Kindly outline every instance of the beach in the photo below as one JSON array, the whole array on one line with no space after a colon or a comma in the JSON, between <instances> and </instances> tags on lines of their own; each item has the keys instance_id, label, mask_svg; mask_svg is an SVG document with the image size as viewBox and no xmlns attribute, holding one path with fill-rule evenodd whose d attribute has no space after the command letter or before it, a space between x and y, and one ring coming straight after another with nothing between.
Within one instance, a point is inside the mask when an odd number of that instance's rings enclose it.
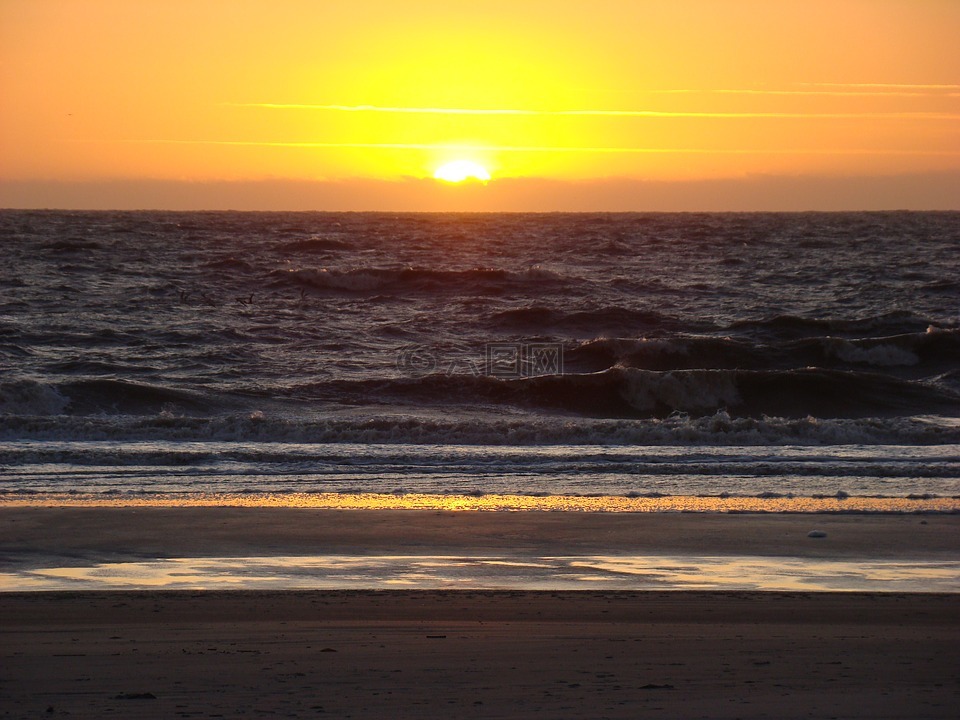
<instances>
[{"instance_id":1,"label":"beach","mask_svg":"<svg viewBox=\"0 0 960 720\"><path fill-rule=\"evenodd\" d=\"M960 104L959 1L492 2L147 2L33 0L0 3L3 108L0 124L0 720L34 718L643 719L960 718Z\"/></svg>"},{"instance_id":2,"label":"beach","mask_svg":"<svg viewBox=\"0 0 960 720\"><path fill-rule=\"evenodd\" d=\"M351 554L481 554L485 552L576 554L614 553L655 554L683 553L700 554L809 557L826 559L857 558L955 559L960 548L960 514L793 514L502 512L465 512L434 510L341 510L280 507L185 507L129 506L119 503L112 506L45 507L0 507L0 544L6 553L117 560L123 557L181 557ZM810 539L807 534L815 528L827 533L826 539Z\"/></svg>"},{"instance_id":3,"label":"beach","mask_svg":"<svg viewBox=\"0 0 960 720\"><path fill-rule=\"evenodd\" d=\"M0 592L3 665L0 709L9 717L51 716L90 717L529 717L951 717L959 695L955 669L960 661L960 609L952 593L552 590L232 590L167 590L144 587L123 591ZM318 510L298 508L53 507L0 509L0 541L6 564L25 568L68 558L76 565L151 557L349 555L601 554L611 556L668 553L751 555L765 559L946 561L955 559L960 545L960 517L953 515L632 514ZM813 526L827 533L825 538L808 538Z\"/></svg>"},{"instance_id":4,"label":"beach","mask_svg":"<svg viewBox=\"0 0 960 720\"><path fill-rule=\"evenodd\" d=\"M703 593L336 591L300 592L5 594L0 597L3 656L2 711L8 717L181 717L519 718L523 717L894 718L953 718L958 694L955 669L960 661L960 626L955 595L773 593Z\"/></svg>"},{"instance_id":5,"label":"beach","mask_svg":"<svg viewBox=\"0 0 960 720\"><path fill-rule=\"evenodd\" d=\"M0 212L8 259L0 274L0 717L704 718L953 718L958 703L960 558L960 328L955 311L956 213L485 214L64 212Z\"/></svg>"}]
</instances>

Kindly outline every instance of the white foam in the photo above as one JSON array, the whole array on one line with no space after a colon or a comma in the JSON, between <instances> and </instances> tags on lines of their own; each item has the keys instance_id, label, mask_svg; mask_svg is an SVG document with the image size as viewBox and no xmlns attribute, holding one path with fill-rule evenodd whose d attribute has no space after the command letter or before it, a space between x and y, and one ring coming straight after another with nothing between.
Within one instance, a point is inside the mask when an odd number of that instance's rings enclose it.
<instances>
[{"instance_id":1,"label":"white foam","mask_svg":"<svg viewBox=\"0 0 960 720\"><path fill-rule=\"evenodd\" d=\"M21 379L0 383L0 414L36 416L55 415L64 411L69 404L69 399L65 397L54 387L32 379Z\"/></svg>"},{"instance_id":2,"label":"white foam","mask_svg":"<svg viewBox=\"0 0 960 720\"><path fill-rule=\"evenodd\" d=\"M881 344L868 347L861 347L845 340L835 339L827 347L828 353L845 362L859 364L865 364L880 367L913 366L919 364L919 357L913 352L891 344Z\"/></svg>"},{"instance_id":3,"label":"white foam","mask_svg":"<svg viewBox=\"0 0 960 720\"><path fill-rule=\"evenodd\" d=\"M516 446L573 444L611 446L739 445L744 446L802 445L931 445L960 444L960 421L936 417L836 419L762 417L734 417L722 410L708 416L692 417L679 412L666 418L628 419L599 419L563 416L527 416L425 417L398 412L377 417L292 417L260 411L262 415L249 414L194 417L165 414L151 416L54 416L68 401L54 389L40 385L40 400L0 413L0 440L56 440L261 441L272 442L442 444Z\"/></svg>"}]
</instances>

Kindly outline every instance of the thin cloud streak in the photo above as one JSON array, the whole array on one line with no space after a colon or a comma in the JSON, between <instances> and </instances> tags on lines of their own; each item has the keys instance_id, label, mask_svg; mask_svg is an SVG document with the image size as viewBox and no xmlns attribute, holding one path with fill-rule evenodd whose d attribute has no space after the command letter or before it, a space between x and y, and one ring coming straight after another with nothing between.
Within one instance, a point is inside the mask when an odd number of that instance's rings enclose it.
<instances>
[{"instance_id":1,"label":"thin cloud streak","mask_svg":"<svg viewBox=\"0 0 960 720\"><path fill-rule=\"evenodd\" d=\"M653 94L707 94L730 95L775 96L793 96L868 97L926 97L931 98L954 97L960 97L960 93L952 92L948 93L917 90L778 90L752 89L712 89L706 90L680 89L678 90L654 90L644 91Z\"/></svg>"},{"instance_id":2,"label":"thin cloud streak","mask_svg":"<svg viewBox=\"0 0 960 720\"><path fill-rule=\"evenodd\" d=\"M284 148L421 150L513 152L622 153L651 154L722 154L745 155L873 155L960 156L960 151L932 151L889 149L722 149L696 148L654 148L571 146L522 146L445 144L439 143L342 143L320 142L246 141L240 140L120 140L125 143L140 144L207 145L273 147ZM68 142L85 142L74 140Z\"/></svg>"},{"instance_id":3,"label":"thin cloud streak","mask_svg":"<svg viewBox=\"0 0 960 720\"><path fill-rule=\"evenodd\" d=\"M917 84L895 83L838 83L816 82L799 83L799 85L817 87L875 88L910 89L945 90L960 90L960 84Z\"/></svg>"},{"instance_id":4,"label":"thin cloud streak","mask_svg":"<svg viewBox=\"0 0 960 720\"><path fill-rule=\"evenodd\" d=\"M901 89L892 88L885 90L878 86L873 89L827 90L775 90L756 88L718 88L700 89L688 88L672 90L642 90L641 93L652 95L784 95L797 95L805 97L925 97L929 98L960 97L960 92L939 92L924 88L924 86L905 86ZM839 88L850 86L838 84L824 86ZM803 83L811 87L824 87L811 83ZM960 86L946 86L950 89L960 90Z\"/></svg>"},{"instance_id":5,"label":"thin cloud streak","mask_svg":"<svg viewBox=\"0 0 960 720\"><path fill-rule=\"evenodd\" d=\"M578 110L477 109L467 108L401 107L366 105L332 105L289 103L228 103L233 107L361 113L462 115L497 116L546 116L625 117L648 118L745 119L899 119L922 120L960 120L960 114L928 112L819 113L777 112L704 112L588 109Z\"/></svg>"}]
</instances>

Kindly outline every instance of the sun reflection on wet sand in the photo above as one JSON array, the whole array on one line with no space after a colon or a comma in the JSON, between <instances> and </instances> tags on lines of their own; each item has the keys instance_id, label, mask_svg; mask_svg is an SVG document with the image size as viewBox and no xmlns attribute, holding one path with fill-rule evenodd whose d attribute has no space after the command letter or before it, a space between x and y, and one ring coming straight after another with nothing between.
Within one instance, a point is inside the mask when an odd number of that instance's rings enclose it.
<instances>
[{"instance_id":1,"label":"sun reflection on wet sand","mask_svg":"<svg viewBox=\"0 0 960 720\"><path fill-rule=\"evenodd\" d=\"M561 590L601 588L615 590L719 590L816 591L960 592L960 561L831 560L784 557L675 555L491 556L401 555L329 555L309 556L172 558L59 567L52 558L49 566L0 573L0 591L111 589L380 589L400 586L417 589L484 589Z\"/></svg>"},{"instance_id":2,"label":"sun reflection on wet sand","mask_svg":"<svg viewBox=\"0 0 960 720\"><path fill-rule=\"evenodd\" d=\"M104 507L196 507L213 506L236 507L284 507L326 509L375 509L394 510L405 509L459 511L541 511L626 513L633 512L776 513L833 513L856 512L901 513L927 512L948 513L960 512L960 498L822 497L763 497L677 496L651 497L490 494L486 495L296 493L272 494L164 494L109 496L94 494L11 494L0 496L0 507L58 507L81 506Z\"/></svg>"}]
</instances>

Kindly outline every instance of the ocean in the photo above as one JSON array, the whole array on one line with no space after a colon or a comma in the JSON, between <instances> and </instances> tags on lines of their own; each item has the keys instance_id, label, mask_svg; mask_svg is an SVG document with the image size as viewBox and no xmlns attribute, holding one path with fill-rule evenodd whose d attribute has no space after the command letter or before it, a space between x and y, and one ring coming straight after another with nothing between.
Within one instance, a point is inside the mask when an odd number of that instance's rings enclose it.
<instances>
[{"instance_id":1,"label":"ocean","mask_svg":"<svg viewBox=\"0 0 960 720\"><path fill-rule=\"evenodd\" d=\"M640 509L717 507L703 501L724 500L727 508L805 509L804 499L825 499L834 508L960 511L960 213L642 214L458 214L7 211L0 211L0 492L5 500L56 497L190 501L230 497L262 502L314 496L392 503L497 498L494 508Z\"/></svg>"}]
</instances>

